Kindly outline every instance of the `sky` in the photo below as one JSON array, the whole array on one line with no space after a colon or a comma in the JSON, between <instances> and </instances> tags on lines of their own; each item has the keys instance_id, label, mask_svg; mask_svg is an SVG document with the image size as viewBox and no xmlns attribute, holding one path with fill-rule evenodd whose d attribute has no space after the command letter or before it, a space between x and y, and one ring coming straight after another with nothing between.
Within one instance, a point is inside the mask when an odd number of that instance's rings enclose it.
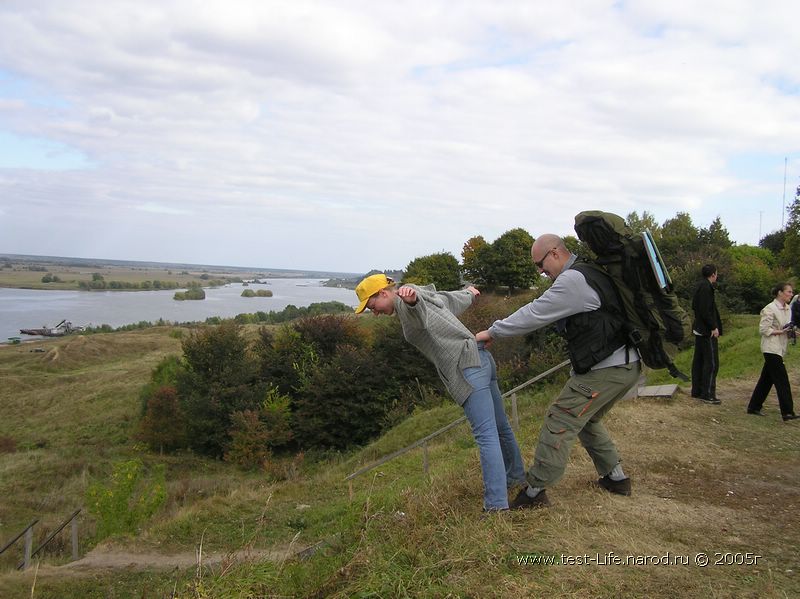
<instances>
[{"instance_id":1,"label":"sky","mask_svg":"<svg viewBox=\"0 0 800 599\"><path fill-rule=\"evenodd\" d=\"M446 251L460 259L464 242L479 234L489 241L518 226L536 237L544 233L572 234L573 217L579 210L650 213L660 222L686 211L700 228L719 217L736 243L756 245L760 237L781 227L800 180L800 4L795 0L447 1L100 0L2 0L0 14L0 253L8 253L354 272L403 268L415 257Z\"/></svg>"}]
</instances>

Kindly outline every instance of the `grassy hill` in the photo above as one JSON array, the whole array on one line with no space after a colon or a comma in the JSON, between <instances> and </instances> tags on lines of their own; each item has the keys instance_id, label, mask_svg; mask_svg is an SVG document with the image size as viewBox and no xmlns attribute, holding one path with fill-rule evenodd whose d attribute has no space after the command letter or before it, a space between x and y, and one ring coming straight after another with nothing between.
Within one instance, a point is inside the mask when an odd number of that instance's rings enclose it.
<instances>
[{"instance_id":1,"label":"grassy hill","mask_svg":"<svg viewBox=\"0 0 800 599\"><path fill-rule=\"evenodd\" d=\"M454 404L417 413L370 446L350 454L318 455L277 465L272 475L244 473L227 464L188 455L161 456L146 452L128 439L139 412L138 390L155 364L166 354L179 352L179 341L169 328L60 339L0 348L0 436L6 451L0 458L0 543L14 535L33 518L40 518L39 539L82 503L89 483L108 477L115 462L137 456L148 465L163 463L167 467L168 497L165 507L134 537L115 537L93 548L93 520L85 513L80 524L83 560L67 566L68 536L58 541L53 552L25 573L10 571L22 551L20 543L0 557L0 597L404 597L785 597L800 596L797 513L800 503L800 425L781 422L774 395L767 401L768 418L746 416L744 408L762 364L754 317L737 317L721 343L720 406L708 406L679 393L673 400L627 400L606 418L635 485L632 498L611 496L590 485L597 475L583 449L576 448L564 479L550 493L554 505L548 510L484 516L480 511L482 491L477 449L465 424L453 430L429 447L430 471L423 473L421 451L412 452L355 480L351 490L343 480L347 474L462 415ZM526 462L531 460L544 408L558 389L553 385L522 396L520 442ZM788 364L795 390L799 386L797 348L791 348ZM679 354L677 363L687 372L692 353ZM704 568L696 563L698 552L711 560ZM666 381L662 373L651 373L650 382Z\"/></svg>"}]
</instances>

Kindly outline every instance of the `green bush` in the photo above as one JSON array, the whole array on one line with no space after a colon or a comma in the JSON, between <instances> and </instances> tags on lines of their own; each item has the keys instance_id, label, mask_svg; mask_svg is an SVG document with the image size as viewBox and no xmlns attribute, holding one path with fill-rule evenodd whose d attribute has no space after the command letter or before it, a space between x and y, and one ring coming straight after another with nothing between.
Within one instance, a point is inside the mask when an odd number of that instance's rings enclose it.
<instances>
[{"instance_id":1,"label":"green bush","mask_svg":"<svg viewBox=\"0 0 800 599\"><path fill-rule=\"evenodd\" d=\"M176 292L174 295L174 299L178 301L191 300L205 300L205 292L202 287L196 286L190 286L187 291L183 292Z\"/></svg>"},{"instance_id":2,"label":"green bush","mask_svg":"<svg viewBox=\"0 0 800 599\"><path fill-rule=\"evenodd\" d=\"M300 335L301 340L312 345L321 357L329 357L335 354L339 346L346 345L357 347L363 347L366 342L365 336L356 319L350 316L330 315L320 315L297 320L292 326Z\"/></svg>"},{"instance_id":3,"label":"green bush","mask_svg":"<svg viewBox=\"0 0 800 599\"><path fill-rule=\"evenodd\" d=\"M260 329L259 336L254 349L254 353L257 358L259 372L261 379L275 386L284 394L292 394L301 387L309 372L315 368L319 358L316 350L312 343L303 340L301 334L290 325L284 325L275 333L265 328Z\"/></svg>"},{"instance_id":4,"label":"green bush","mask_svg":"<svg viewBox=\"0 0 800 599\"><path fill-rule=\"evenodd\" d=\"M392 402L387 393L386 382L376 371L372 354L369 350L350 346L340 346L336 354L328 361L318 363L310 373L305 385L295 394L294 429L295 436L301 447L343 448L364 443L380 432Z\"/></svg>"},{"instance_id":5,"label":"green bush","mask_svg":"<svg viewBox=\"0 0 800 599\"><path fill-rule=\"evenodd\" d=\"M231 426L231 414L238 411L257 409L266 386L259 378L257 361L241 334L241 327L230 321L215 327L211 327L194 332L182 342L185 366L178 375L178 391L181 401L181 407L186 415L189 446L200 454L221 457L228 442L228 432Z\"/></svg>"},{"instance_id":6,"label":"green bush","mask_svg":"<svg viewBox=\"0 0 800 599\"><path fill-rule=\"evenodd\" d=\"M271 454L268 444L269 434L266 425L259 417L258 412L251 410L235 411L231 416L231 427L229 431L230 442L224 456L225 461L231 462L247 469L263 468Z\"/></svg>"},{"instance_id":7,"label":"green bush","mask_svg":"<svg viewBox=\"0 0 800 599\"><path fill-rule=\"evenodd\" d=\"M140 525L154 514L163 504L166 498L166 485L163 465L158 465L149 476L146 476L143 464L139 459L115 463L109 484L94 483L87 489L86 502L89 510L97 519L97 538L102 539L114 534L134 534Z\"/></svg>"},{"instance_id":8,"label":"green bush","mask_svg":"<svg viewBox=\"0 0 800 599\"><path fill-rule=\"evenodd\" d=\"M246 410L235 412L231 415L232 425L229 432L230 440L224 459L248 469L260 468L267 469L274 448L285 446L292 438L290 405L291 401L289 397L280 393L276 387L269 387L259 410Z\"/></svg>"}]
</instances>

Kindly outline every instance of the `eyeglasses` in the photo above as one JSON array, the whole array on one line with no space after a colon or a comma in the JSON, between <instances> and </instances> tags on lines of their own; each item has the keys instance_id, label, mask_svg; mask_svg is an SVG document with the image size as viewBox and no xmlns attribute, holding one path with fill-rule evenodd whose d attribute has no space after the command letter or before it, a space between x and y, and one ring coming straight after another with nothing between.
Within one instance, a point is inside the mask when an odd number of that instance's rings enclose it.
<instances>
[{"instance_id":1,"label":"eyeglasses","mask_svg":"<svg viewBox=\"0 0 800 599\"><path fill-rule=\"evenodd\" d=\"M547 251L540 261L535 261L534 263L536 267L540 270L544 267L543 266L545 260L547 256L555 250L558 249L554 247Z\"/></svg>"}]
</instances>

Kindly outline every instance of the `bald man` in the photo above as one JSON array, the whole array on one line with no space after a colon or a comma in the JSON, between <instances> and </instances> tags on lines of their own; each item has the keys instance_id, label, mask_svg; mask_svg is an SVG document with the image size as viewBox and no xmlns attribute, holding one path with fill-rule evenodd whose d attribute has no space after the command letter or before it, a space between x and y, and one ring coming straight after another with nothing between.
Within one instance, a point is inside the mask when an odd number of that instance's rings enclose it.
<instances>
[{"instance_id":1,"label":"bald man","mask_svg":"<svg viewBox=\"0 0 800 599\"><path fill-rule=\"evenodd\" d=\"M555 485L563 476L575 438L579 440L590 456L600 477L596 484L613 494L631 495L631 479L624 474L617 450L601 419L636 383L640 374L639 352L629 344L623 329L622 313L612 281L602 270L579 259L567 249L562 239L554 234L544 234L535 241L531 249L531 257L538 270L554 281L541 296L504 319L495 321L490 328L477 334L477 340L490 343L493 339L526 334L554 323L559 333L565 338L572 366L570 379L547 411L541 430L533 464L526 475L528 485L509 504L510 509L546 507L550 504L545 489Z\"/></svg>"}]
</instances>

